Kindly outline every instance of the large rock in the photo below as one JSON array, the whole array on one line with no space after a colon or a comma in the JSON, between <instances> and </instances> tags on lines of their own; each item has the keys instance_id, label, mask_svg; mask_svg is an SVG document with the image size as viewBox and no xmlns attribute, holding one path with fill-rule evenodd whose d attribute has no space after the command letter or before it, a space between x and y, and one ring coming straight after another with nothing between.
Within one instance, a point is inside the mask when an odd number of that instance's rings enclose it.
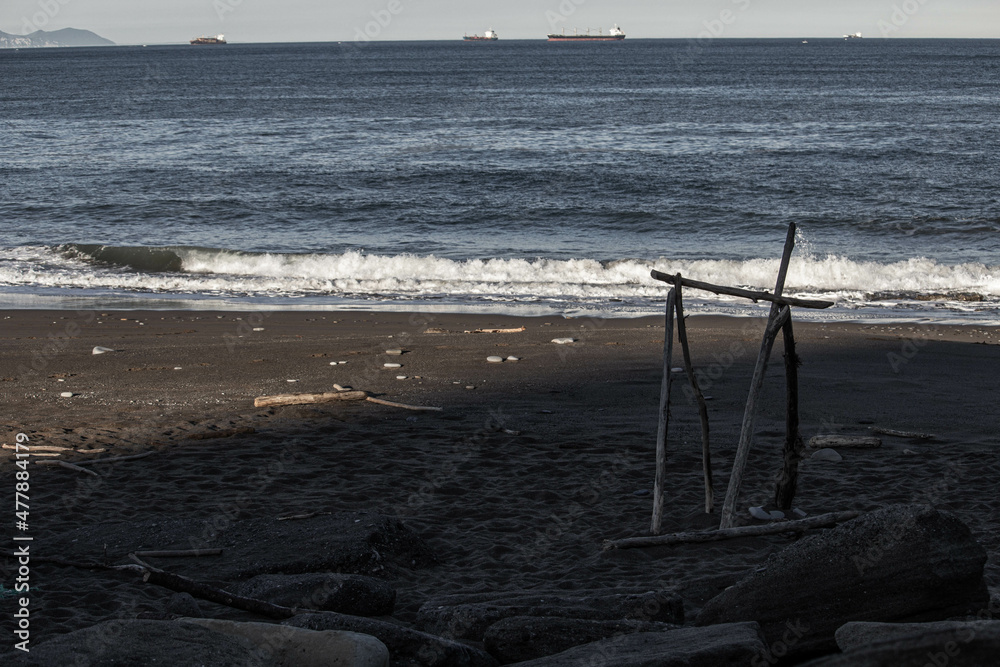
<instances>
[{"instance_id":1,"label":"large rock","mask_svg":"<svg viewBox=\"0 0 1000 667\"><path fill-rule=\"evenodd\" d=\"M112 620L52 638L30 647L30 653L17 652L18 657L4 656L3 664L48 667L63 665L77 667L134 666L164 666L189 667L204 665L216 667L272 667L278 664L260 654L255 644L244 637L228 636L206 628L165 621L129 620Z\"/></svg>"},{"instance_id":2,"label":"large rock","mask_svg":"<svg viewBox=\"0 0 1000 667\"><path fill-rule=\"evenodd\" d=\"M954 516L924 505L899 505L872 512L823 533L807 537L768 558L763 565L705 605L697 618L697 626L746 620L759 621L769 645L782 647L790 656L836 650L834 635L838 627L849 621L918 621L941 620L985 608L989 602L982 574L987 555L964 524Z\"/></svg>"},{"instance_id":3,"label":"large rock","mask_svg":"<svg viewBox=\"0 0 1000 667\"><path fill-rule=\"evenodd\" d=\"M575 667L596 665L611 667L745 667L756 664L765 664L766 651L758 623L737 623L698 628L683 628L661 633L641 633L620 636L576 647L555 655L516 664L520 667Z\"/></svg>"},{"instance_id":4,"label":"large rock","mask_svg":"<svg viewBox=\"0 0 1000 667\"><path fill-rule=\"evenodd\" d=\"M895 640L912 635L921 635L944 631L964 632L973 634L983 631L1000 630L1000 620L983 620L979 621L944 621L925 623L889 623L867 622L851 622L842 626L836 631L835 638L838 647L845 652L865 647L879 642Z\"/></svg>"},{"instance_id":5,"label":"large rock","mask_svg":"<svg viewBox=\"0 0 1000 667\"><path fill-rule=\"evenodd\" d=\"M629 619L684 624L683 600L671 591L650 591L639 593L623 593L611 591L594 591L572 595L527 593L522 591L449 596L432 599L423 604L418 612L417 625L430 633L461 639L481 641L487 628L500 620L516 616L554 617L599 620L616 620Z\"/></svg>"},{"instance_id":6,"label":"large rock","mask_svg":"<svg viewBox=\"0 0 1000 667\"><path fill-rule=\"evenodd\" d=\"M392 614L396 596L395 590L384 581L367 576L330 573L313 573L298 575L260 575L230 589L233 593L287 607L336 612L359 616L380 616Z\"/></svg>"},{"instance_id":7,"label":"large rock","mask_svg":"<svg viewBox=\"0 0 1000 667\"><path fill-rule=\"evenodd\" d=\"M632 620L614 620L610 621L566 618L518 616L504 619L492 625L486 630L483 641L488 652L502 663L510 663L529 660L562 652L573 647L620 635L644 632L663 632L676 629L680 626L656 622Z\"/></svg>"},{"instance_id":8,"label":"large rock","mask_svg":"<svg viewBox=\"0 0 1000 667\"><path fill-rule=\"evenodd\" d=\"M393 665L417 665L423 667L495 667L498 663L486 652L456 641L411 629L393 622L326 612L319 612L311 614L301 614L284 621L281 625L318 630L342 630L374 636L387 646Z\"/></svg>"},{"instance_id":9,"label":"large rock","mask_svg":"<svg viewBox=\"0 0 1000 667\"><path fill-rule=\"evenodd\" d=\"M991 622L984 624L956 624L936 630L922 629L912 633L861 646L842 654L819 659L805 663L802 667L932 667L993 667L1000 664L1000 622Z\"/></svg>"},{"instance_id":10,"label":"large rock","mask_svg":"<svg viewBox=\"0 0 1000 667\"><path fill-rule=\"evenodd\" d=\"M257 654L270 664L282 667L389 667L389 652L386 646L375 638L367 635L341 631L318 631L270 623L240 622L212 619L183 619L178 622L188 627L203 627L229 637L245 639L253 645Z\"/></svg>"}]
</instances>

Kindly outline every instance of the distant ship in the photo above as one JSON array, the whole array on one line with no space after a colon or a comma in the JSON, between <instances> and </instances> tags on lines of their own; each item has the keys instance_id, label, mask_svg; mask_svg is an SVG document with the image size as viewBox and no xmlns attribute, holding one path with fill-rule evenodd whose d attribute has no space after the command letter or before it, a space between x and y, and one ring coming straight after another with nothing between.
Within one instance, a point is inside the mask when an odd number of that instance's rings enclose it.
<instances>
[{"instance_id":1,"label":"distant ship","mask_svg":"<svg viewBox=\"0 0 1000 667\"><path fill-rule=\"evenodd\" d=\"M220 34L212 37L200 37L190 40L190 44L195 45L205 45L228 44L224 38L224 35Z\"/></svg>"},{"instance_id":2,"label":"distant ship","mask_svg":"<svg viewBox=\"0 0 1000 667\"><path fill-rule=\"evenodd\" d=\"M856 32L856 33L844 35L844 39L846 40L851 39L862 39L862 33L860 32Z\"/></svg>"},{"instance_id":3,"label":"distant ship","mask_svg":"<svg viewBox=\"0 0 1000 667\"><path fill-rule=\"evenodd\" d=\"M489 29L481 36L475 34L471 36L465 35L463 38L464 41L494 41L498 40L498 36L496 32L491 29Z\"/></svg>"},{"instance_id":4,"label":"distant ship","mask_svg":"<svg viewBox=\"0 0 1000 667\"><path fill-rule=\"evenodd\" d=\"M549 41L615 41L625 39L625 34L616 23L610 31L605 35L599 28L596 35L588 28L586 33L577 33L575 29L573 34L565 34L565 28L562 34L551 34L547 35Z\"/></svg>"}]
</instances>

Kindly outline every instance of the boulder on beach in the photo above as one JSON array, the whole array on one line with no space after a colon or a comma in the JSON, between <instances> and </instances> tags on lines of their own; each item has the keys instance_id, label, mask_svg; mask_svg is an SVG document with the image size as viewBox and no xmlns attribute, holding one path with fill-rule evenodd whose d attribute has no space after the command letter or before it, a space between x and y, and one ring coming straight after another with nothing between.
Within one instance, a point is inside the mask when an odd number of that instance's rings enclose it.
<instances>
[{"instance_id":1,"label":"boulder on beach","mask_svg":"<svg viewBox=\"0 0 1000 667\"><path fill-rule=\"evenodd\" d=\"M766 649L757 623L718 624L707 627L682 628L665 632L642 633L623 635L575 647L557 654L529 661L517 663L518 667L578 667L588 665L604 665L618 667L745 667L756 663L765 664Z\"/></svg>"},{"instance_id":2,"label":"boulder on beach","mask_svg":"<svg viewBox=\"0 0 1000 667\"><path fill-rule=\"evenodd\" d=\"M392 665L401 665L425 667L496 667L497 661L484 651L446 637L437 636L409 628L395 622L326 612L318 612L298 615L282 622L281 625L316 630L340 630L373 636L381 641L388 649Z\"/></svg>"},{"instance_id":3,"label":"boulder on beach","mask_svg":"<svg viewBox=\"0 0 1000 667\"><path fill-rule=\"evenodd\" d=\"M232 588L231 592L242 596L260 600L284 607L336 612L360 616L380 616L392 614L397 592L388 584L382 580L361 575L330 573L309 573L296 575L274 574L259 575Z\"/></svg>"},{"instance_id":4,"label":"boulder on beach","mask_svg":"<svg viewBox=\"0 0 1000 667\"><path fill-rule=\"evenodd\" d=\"M850 622L840 627L835 634L836 642L841 651L847 652L885 641L892 641L913 635L923 635L946 631L962 632L967 636L975 635L981 631L1000 632L1000 620L979 620L975 621L946 621L917 623Z\"/></svg>"},{"instance_id":5,"label":"boulder on beach","mask_svg":"<svg viewBox=\"0 0 1000 667\"><path fill-rule=\"evenodd\" d=\"M250 622L238 622L215 619L180 619L177 623L187 628L202 627L228 637L247 640L253 645L255 652L269 664L280 667L389 667L389 650L382 642L369 635L343 631L319 631L270 623Z\"/></svg>"},{"instance_id":6,"label":"boulder on beach","mask_svg":"<svg viewBox=\"0 0 1000 667\"><path fill-rule=\"evenodd\" d=\"M49 667L56 665L72 665L82 667L97 667L109 665L157 665L231 667L323 667L339 665L355 667L387 667L389 653L385 646L372 637L348 632L315 632L266 623L244 623L203 619L184 619L180 621L113 620L55 637L31 646L30 653L17 652L17 659L4 655L0 657L3 664Z\"/></svg>"},{"instance_id":7,"label":"boulder on beach","mask_svg":"<svg viewBox=\"0 0 1000 667\"><path fill-rule=\"evenodd\" d=\"M483 641L487 651L502 663L510 663L530 660L562 652L576 646L590 643L615 636L645 632L664 632L676 629L681 626L664 623L634 620L599 620L545 617L516 616L497 621L486 630Z\"/></svg>"},{"instance_id":8,"label":"boulder on beach","mask_svg":"<svg viewBox=\"0 0 1000 667\"><path fill-rule=\"evenodd\" d=\"M1000 664L1000 621L961 623L902 624L906 629L871 628L854 629L872 636L877 635L884 637L881 641L857 645L841 654L825 657L805 663L802 667L921 667L929 666L944 667L986 667ZM883 626L889 624L862 624Z\"/></svg>"},{"instance_id":9,"label":"boulder on beach","mask_svg":"<svg viewBox=\"0 0 1000 667\"><path fill-rule=\"evenodd\" d=\"M760 624L768 643L791 655L807 655L836 650L835 631L848 621L921 621L942 620L984 609L989 601L982 573L988 555L964 523L951 514L924 505L898 505L868 513L828 531L805 538L775 554L733 586L706 603L695 621L699 626L756 619Z\"/></svg>"},{"instance_id":10,"label":"boulder on beach","mask_svg":"<svg viewBox=\"0 0 1000 667\"><path fill-rule=\"evenodd\" d=\"M561 593L545 594L524 591L481 593L434 598L424 603L418 612L417 625L428 633L481 642L487 629L500 620L516 616L554 617L599 620L614 620L629 619L684 624L683 600L673 591L649 591L637 593L626 593L612 590L583 592L572 594Z\"/></svg>"}]
</instances>

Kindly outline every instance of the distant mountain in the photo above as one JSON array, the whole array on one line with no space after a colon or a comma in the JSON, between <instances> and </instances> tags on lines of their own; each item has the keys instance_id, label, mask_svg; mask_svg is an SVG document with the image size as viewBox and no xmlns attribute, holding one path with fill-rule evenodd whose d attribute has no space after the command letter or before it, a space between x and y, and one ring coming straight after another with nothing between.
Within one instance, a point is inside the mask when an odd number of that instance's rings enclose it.
<instances>
[{"instance_id":1,"label":"distant mountain","mask_svg":"<svg viewBox=\"0 0 1000 667\"><path fill-rule=\"evenodd\" d=\"M116 44L90 31L72 28L66 28L55 31L47 31L39 30L27 35L13 35L0 31L0 48L68 47L111 46Z\"/></svg>"}]
</instances>

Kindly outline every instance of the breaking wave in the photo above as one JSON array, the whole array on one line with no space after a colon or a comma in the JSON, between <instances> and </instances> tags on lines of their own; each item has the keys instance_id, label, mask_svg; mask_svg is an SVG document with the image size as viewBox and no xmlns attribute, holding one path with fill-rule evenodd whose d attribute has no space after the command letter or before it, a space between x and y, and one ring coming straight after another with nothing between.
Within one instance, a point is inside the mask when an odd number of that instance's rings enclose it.
<instances>
[{"instance_id":1,"label":"breaking wave","mask_svg":"<svg viewBox=\"0 0 1000 667\"><path fill-rule=\"evenodd\" d=\"M649 311L665 294L665 286L649 277L652 268L718 284L771 290L778 263L775 259L720 260L624 259L605 262L592 259L494 258L460 260L420 255L376 255L353 251L330 254L306 254L247 252L201 247L145 247L71 244L56 246L22 246L0 250L0 285L62 289L83 289L239 297L254 296L299 297L317 295L377 301L445 298L455 302L564 302L569 307L581 303L625 303ZM791 260L785 293L824 298L850 309L890 301L926 301L985 302L993 308L1000 299L1000 267L974 263L950 265L922 257L887 263L860 261L838 256L819 257L803 255ZM703 301L728 301L699 291L691 295Z\"/></svg>"}]
</instances>

